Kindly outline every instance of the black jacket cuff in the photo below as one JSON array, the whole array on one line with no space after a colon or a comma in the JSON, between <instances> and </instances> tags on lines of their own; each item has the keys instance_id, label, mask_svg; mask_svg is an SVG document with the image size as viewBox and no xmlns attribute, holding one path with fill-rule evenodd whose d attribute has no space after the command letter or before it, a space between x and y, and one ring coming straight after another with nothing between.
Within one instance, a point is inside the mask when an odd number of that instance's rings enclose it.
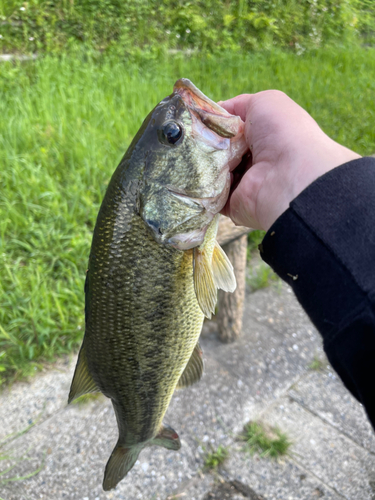
<instances>
[{"instance_id":1,"label":"black jacket cuff","mask_svg":"<svg viewBox=\"0 0 375 500\"><path fill-rule=\"evenodd\" d=\"M369 376L374 381L375 368L375 320L374 316L375 306L375 158L362 158L337 167L315 181L296 198L268 231L260 247L262 257L282 279L291 285L298 299L323 337L325 350L332 364L352 393L365 404L369 414L373 412L371 419L375 422L375 407L369 395L372 391L362 388Z\"/></svg>"}]
</instances>

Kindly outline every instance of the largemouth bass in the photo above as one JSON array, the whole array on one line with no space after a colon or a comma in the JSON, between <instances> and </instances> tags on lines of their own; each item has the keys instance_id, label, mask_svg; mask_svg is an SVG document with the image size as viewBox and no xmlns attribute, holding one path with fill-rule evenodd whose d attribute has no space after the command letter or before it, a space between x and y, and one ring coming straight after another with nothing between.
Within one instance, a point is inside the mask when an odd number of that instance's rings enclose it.
<instances>
[{"instance_id":1,"label":"largemouth bass","mask_svg":"<svg viewBox=\"0 0 375 500\"><path fill-rule=\"evenodd\" d=\"M202 354L198 341L204 318L214 312L218 288L233 292L235 284L232 266L215 239L219 212L226 202L230 187L230 171L248 149L243 136L244 125L239 117L233 116L201 93L189 80L181 79L176 82L173 93L158 104L145 120L113 175L101 206L94 231L85 286L86 329L69 395L69 402L86 393L100 391L112 401L118 424L119 438L106 466L103 484L104 491L114 488L133 466L141 450L148 445L157 445L177 451L181 445L177 433L162 421L175 389L189 385L199 380L203 370Z\"/></svg>"}]
</instances>

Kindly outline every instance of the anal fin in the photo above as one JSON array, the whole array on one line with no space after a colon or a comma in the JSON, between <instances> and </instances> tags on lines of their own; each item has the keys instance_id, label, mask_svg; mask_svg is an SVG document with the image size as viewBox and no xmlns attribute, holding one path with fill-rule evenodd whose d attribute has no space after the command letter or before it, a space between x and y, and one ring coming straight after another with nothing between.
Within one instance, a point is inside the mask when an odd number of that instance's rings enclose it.
<instances>
[{"instance_id":1,"label":"anal fin","mask_svg":"<svg viewBox=\"0 0 375 500\"><path fill-rule=\"evenodd\" d=\"M86 356L84 345L82 345L79 355L72 382L68 399L68 404L72 402L75 399L85 394L96 392L100 392L88 369L87 361Z\"/></svg>"},{"instance_id":2,"label":"anal fin","mask_svg":"<svg viewBox=\"0 0 375 500\"><path fill-rule=\"evenodd\" d=\"M161 446L167 449L174 450L179 450L181 447L181 443L178 435L174 429L169 426L164 424L159 432L155 438L150 441L149 445L156 445Z\"/></svg>"},{"instance_id":3,"label":"anal fin","mask_svg":"<svg viewBox=\"0 0 375 500\"><path fill-rule=\"evenodd\" d=\"M201 379L203 373L204 367L202 352L199 343L197 343L189 360L178 382L176 387L177 389L189 386L197 382Z\"/></svg>"}]
</instances>

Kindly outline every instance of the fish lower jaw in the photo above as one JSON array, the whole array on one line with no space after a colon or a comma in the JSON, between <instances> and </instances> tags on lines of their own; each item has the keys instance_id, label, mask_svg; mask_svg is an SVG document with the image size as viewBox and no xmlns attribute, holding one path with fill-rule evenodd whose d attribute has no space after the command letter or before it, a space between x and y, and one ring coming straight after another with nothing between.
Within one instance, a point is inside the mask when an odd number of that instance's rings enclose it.
<instances>
[{"instance_id":1,"label":"fish lower jaw","mask_svg":"<svg viewBox=\"0 0 375 500\"><path fill-rule=\"evenodd\" d=\"M188 233L183 233L177 234L172 237L168 239L167 243L173 247L177 249L182 251L186 251L201 245L203 243L204 239L208 226L208 225L203 228L198 229Z\"/></svg>"}]
</instances>

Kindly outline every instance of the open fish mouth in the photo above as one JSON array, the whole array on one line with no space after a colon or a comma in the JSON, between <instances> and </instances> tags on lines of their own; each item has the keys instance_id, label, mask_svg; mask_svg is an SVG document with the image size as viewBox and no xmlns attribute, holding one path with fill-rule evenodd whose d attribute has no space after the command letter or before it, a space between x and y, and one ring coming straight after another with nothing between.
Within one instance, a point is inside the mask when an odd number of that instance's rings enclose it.
<instances>
[{"instance_id":1,"label":"open fish mouth","mask_svg":"<svg viewBox=\"0 0 375 500\"><path fill-rule=\"evenodd\" d=\"M200 91L189 79L182 78L176 81L173 90L174 94L179 94L182 99L189 110L193 120L193 130L196 136L200 136L206 144L218 150L222 149L230 151L228 158L229 171L232 171L238 164L242 156L249 150L244 135L244 130L245 124L239 116L232 115L227 111Z\"/></svg>"},{"instance_id":2,"label":"open fish mouth","mask_svg":"<svg viewBox=\"0 0 375 500\"><path fill-rule=\"evenodd\" d=\"M243 134L244 128L244 123L239 116L232 115L223 108L202 93L189 79L181 78L174 85L174 92L179 94L192 113L198 117L202 123L221 137L231 139L240 134Z\"/></svg>"}]
</instances>

